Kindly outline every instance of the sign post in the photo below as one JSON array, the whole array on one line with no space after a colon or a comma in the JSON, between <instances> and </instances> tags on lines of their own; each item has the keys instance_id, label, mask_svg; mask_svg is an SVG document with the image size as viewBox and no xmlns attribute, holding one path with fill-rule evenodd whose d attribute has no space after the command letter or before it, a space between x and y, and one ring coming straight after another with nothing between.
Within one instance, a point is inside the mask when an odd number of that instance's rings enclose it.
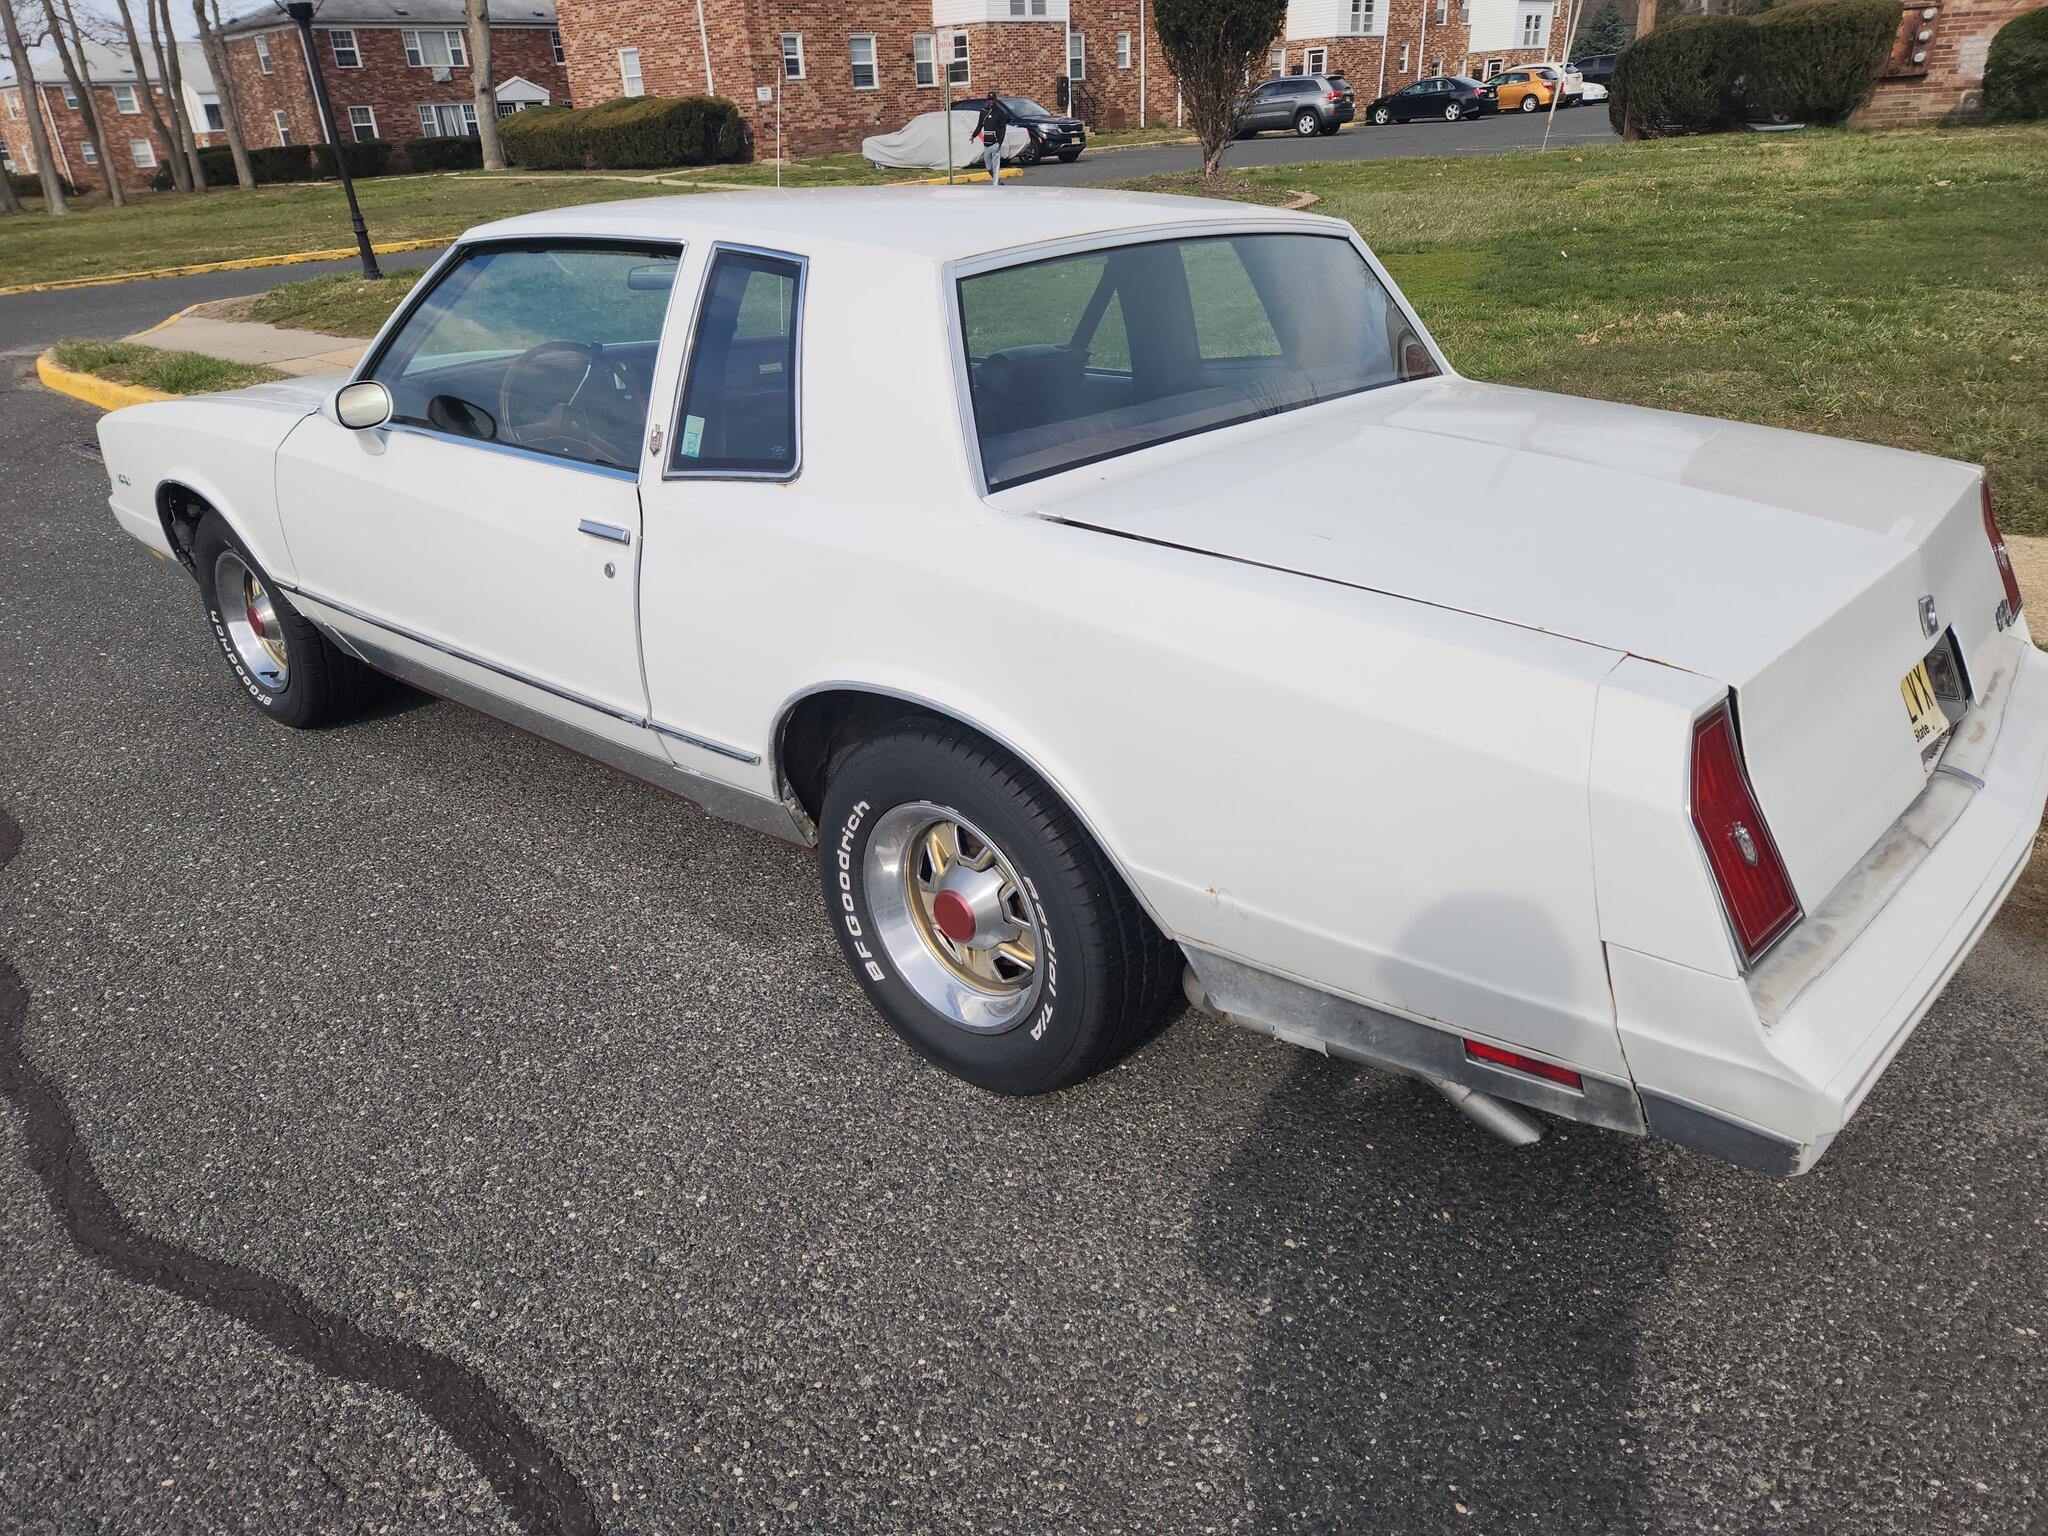
<instances>
[{"instance_id":1,"label":"sign post","mask_svg":"<svg viewBox=\"0 0 2048 1536\"><path fill-rule=\"evenodd\" d=\"M955 182L956 157L953 146L953 95L952 64L955 52L955 29L940 29L934 35L935 63L942 71L947 153L947 181L950 186Z\"/></svg>"}]
</instances>

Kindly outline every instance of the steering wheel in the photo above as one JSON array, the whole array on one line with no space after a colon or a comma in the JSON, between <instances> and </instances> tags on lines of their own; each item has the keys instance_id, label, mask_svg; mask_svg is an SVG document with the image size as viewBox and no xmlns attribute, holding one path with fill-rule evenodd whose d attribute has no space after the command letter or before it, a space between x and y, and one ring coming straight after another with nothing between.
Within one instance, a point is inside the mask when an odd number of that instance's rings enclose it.
<instances>
[{"instance_id":1,"label":"steering wheel","mask_svg":"<svg viewBox=\"0 0 2048 1536\"><path fill-rule=\"evenodd\" d=\"M600 374L607 375L614 395L607 405L630 408L638 405L632 382L622 363L599 344L557 339L531 347L513 360L502 375L499 399L500 436L513 443L539 450L585 454L610 464L627 467L638 463L637 410L590 409L577 404L585 388ZM526 374L550 360L573 360L583 363L575 384L561 403L522 423L515 407ZM620 414L635 422L629 437L620 436Z\"/></svg>"}]
</instances>

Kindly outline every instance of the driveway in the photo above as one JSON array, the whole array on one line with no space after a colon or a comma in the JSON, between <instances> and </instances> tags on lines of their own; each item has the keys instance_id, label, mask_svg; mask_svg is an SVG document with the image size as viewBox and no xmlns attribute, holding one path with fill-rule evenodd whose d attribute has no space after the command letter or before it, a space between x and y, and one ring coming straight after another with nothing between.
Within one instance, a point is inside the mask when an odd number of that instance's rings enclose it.
<instances>
[{"instance_id":1,"label":"driveway","mask_svg":"<svg viewBox=\"0 0 2048 1536\"><path fill-rule=\"evenodd\" d=\"M997 1100L936 1073L890 1035L842 969L806 855L708 821L678 802L450 705L396 696L376 719L317 734L279 730L240 699L205 630L191 583L113 529L89 410L24 382L14 357L0 393L0 1103L0 1517L6 1530L980 1533L2019 1532L2044 1506L2048 967L2039 910L2008 911L1816 1173L1775 1183L1656 1144L1566 1127L1524 1152L1489 1142L1427 1091L1190 1015L1120 1070L1050 1099Z\"/></svg>"}]
</instances>

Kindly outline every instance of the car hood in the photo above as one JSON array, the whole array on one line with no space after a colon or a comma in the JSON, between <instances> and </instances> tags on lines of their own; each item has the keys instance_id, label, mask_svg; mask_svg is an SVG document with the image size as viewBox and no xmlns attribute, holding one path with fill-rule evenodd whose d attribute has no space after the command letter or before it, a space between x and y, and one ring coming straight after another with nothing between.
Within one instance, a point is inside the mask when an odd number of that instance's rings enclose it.
<instances>
[{"instance_id":1,"label":"car hood","mask_svg":"<svg viewBox=\"0 0 2048 1536\"><path fill-rule=\"evenodd\" d=\"M1825 437L1449 378L1399 385L1258 424L1186 440L1201 447L1134 475L1110 460L1093 486L1042 498L1034 510L1048 517L1436 604L1646 657L1741 685L1809 634L1816 613L1836 612L1902 563L1962 500L1975 498L1976 470L1953 461Z\"/></svg>"}]
</instances>

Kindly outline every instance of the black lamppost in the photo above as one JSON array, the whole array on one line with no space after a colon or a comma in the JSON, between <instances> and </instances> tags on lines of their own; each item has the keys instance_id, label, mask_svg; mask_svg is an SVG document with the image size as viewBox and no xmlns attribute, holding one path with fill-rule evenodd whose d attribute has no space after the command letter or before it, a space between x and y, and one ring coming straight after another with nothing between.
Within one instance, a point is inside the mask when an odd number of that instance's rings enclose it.
<instances>
[{"instance_id":1,"label":"black lamppost","mask_svg":"<svg viewBox=\"0 0 2048 1536\"><path fill-rule=\"evenodd\" d=\"M379 280L383 277L370 241L332 113L312 29L312 22L316 7L312 0L292 0L280 6L298 26L304 55L308 64L316 106L327 142L334 154L337 172L346 198L364 276L368 280Z\"/></svg>"}]
</instances>

